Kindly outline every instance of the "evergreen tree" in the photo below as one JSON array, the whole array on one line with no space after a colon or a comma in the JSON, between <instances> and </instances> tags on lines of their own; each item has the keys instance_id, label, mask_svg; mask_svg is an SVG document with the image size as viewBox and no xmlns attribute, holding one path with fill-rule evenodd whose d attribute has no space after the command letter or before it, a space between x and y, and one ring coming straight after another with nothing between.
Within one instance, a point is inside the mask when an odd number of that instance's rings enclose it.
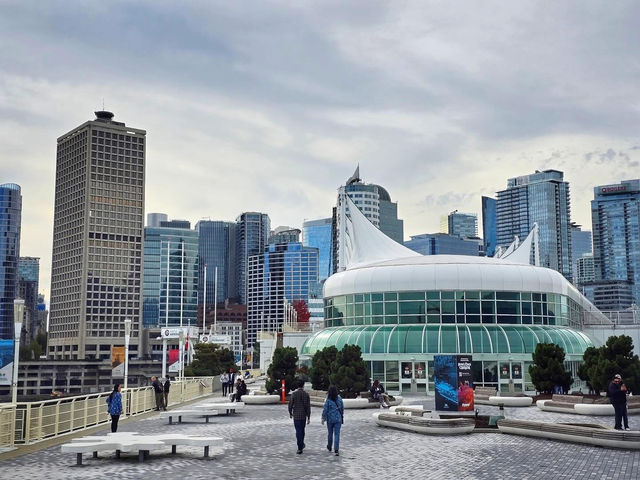
<instances>
[{"instance_id":1,"label":"evergreen tree","mask_svg":"<svg viewBox=\"0 0 640 480\"><path fill-rule=\"evenodd\" d=\"M584 353L583 362L578 371L578 375L598 394L602 391L606 391L610 382L615 374L620 374L629 391L635 395L640 394L640 360L638 356L633 354L633 343L631 337L624 335L609 337L603 347L589 347Z\"/></svg>"},{"instance_id":2,"label":"evergreen tree","mask_svg":"<svg viewBox=\"0 0 640 480\"><path fill-rule=\"evenodd\" d=\"M211 344L197 343L194 348L195 352L193 361L190 366L185 367L185 375L189 374L195 376L215 376L227 371L231 368L235 368L235 357L234 352L226 348L221 348L217 345Z\"/></svg>"},{"instance_id":3,"label":"evergreen tree","mask_svg":"<svg viewBox=\"0 0 640 480\"><path fill-rule=\"evenodd\" d=\"M266 390L270 393L279 391L281 387L281 380L285 379L285 391L287 393L294 388L294 382L298 360L298 356L297 349L293 347L279 347L274 350L272 362L267 371L267 379L265 385Z\"/></svg>"},{"instance_id":4,"label":"evergreen tree","mask_svg":"<svg viewBox=\"0 0 640 480\"><path fill-rule=\"evenodd\" d=\"M567 391L573 382L571 375L564 367L565 354L562 348L553 343L538 343L532 357L534 364L529 367L529 372L531 376L532 382L537 391L544 393L553 393L555 385L562 387L563 391Z\"/></svg>"},{"instance_id":5,"label":"evergreen tree","mask_svg":"<svg viewBox=\"0 0 640 480\"><path fill-rule=\"evenodd\" d=\"M356 345L345 345L341 351L337 354L336 358L331 365L331 372L329 376L331 383L336 386L344 398L355 398L358 393L367 389L370 382L369 371L365 363L362 359L360 347Z\"/></svg>"},{"instance_id":6,"label":"evergreen tree","mask_svg":"<svg viewBox=\"0 0 640 480\"><path fill-rule=\"evenodd\" d=\"M329 346L315 353L312 359L312 365L309 373L313 389L327 391L330 384L331 365L336 359L338 352L337 348L334 346Z\"/></svg>"}]
</instances>

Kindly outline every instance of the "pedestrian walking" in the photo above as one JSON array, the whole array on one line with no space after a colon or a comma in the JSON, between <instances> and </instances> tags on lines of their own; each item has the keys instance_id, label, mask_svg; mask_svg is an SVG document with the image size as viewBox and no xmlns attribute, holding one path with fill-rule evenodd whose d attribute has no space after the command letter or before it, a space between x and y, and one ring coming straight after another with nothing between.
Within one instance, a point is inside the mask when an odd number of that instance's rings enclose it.
<instances>
[{"instance_id":1,"label":"pedestrian walking","mask_svg":"<svg viewBox=\"0 0 640 480\"><path fill-rule=\"evenodd\" d=\"M230 369L228 374L227 389L227 394L231 394L234 393L235 386L236 376L233 369Z\"/></svg>"},{"instance_id":2,"label":"pedestrian walking","mask_svg":"<svg viewBox=\"0 0 640 480\"><path fill-rule=\"evenodd\" d=\"M332 447L335 448L335 456L339 456L339 449L341 425L344 423L344 407L342 399L338 393L337 387L332 385L328 388L327 398L324 403L322 415L322 424L327 424L327 431L328 435L327 446L327 450L331 453Z\"/></svg>"},{"instance_id":3,"label":"pedestrian walking","mask_svg":"<svg viewBox=\"0 0 640 480\"><path fill-rule=\"evenodd\" d=\"M222 387L222 393L225 397L228 393L228 376L227 372L223 372L220 376L220 380Z\"/></svg>"},{"instance_id":4,"label":"pedestrian walking","mask_svg":"<svg viewBox=\"0 0 640 480\"><path fill-rule=\"evenodd\" d=\"M305 425L310 423L311 408L310 403L310 398L307 392L304 391L304 381L298 379L297 389L291 394L288 406L290 416L293 420L296 433L297 447L298 447L297 454L302 454L304 449L306 446L304 442L305 436Z\"/></svg>"},{"instance_id":5,"label":"pedestrian walking","mask_svg":"<svg viewBox=\"0 0 640 480\"><path fill-rule=\"evenodd\" d=\"M608 387L608 394L610 401L614 408L615 414L615 424L614 428L617 430L622 430L623 423L624 421L624 429L629 431L627 409L627 400L626 396L627 392L627 387L622 381L621 375L616 374Z\"/></svg>"},{"instance_id":6,"label":"pedestrian walking","mask_svg":"<svg viewBox=\"0 0 640 480\"><path fill-rule=\"evenodd\" d=\"M155 410L158 411L162 410L165 407L163 406L164 402L163 389L157 377L153 375L152 380L152 386L154 391L156 407Z\"/></svg>"},{"instance_id":7,"label":"pedestrian walking","mask_svg":"<svg viewBox=\"0 0 640 480\"><path fill-rule=\"evenodd\" d=\"M118 383L116 383L113 390L110 394L106 399L106 402L108 406L108 411L111 417L111 430L114 434L117 430L119 418L122 413L123 408L122 404L121 385Z\"/></svg>"},{"instance_id":8,"label":"pedestrian walking","mask_svg":"<svg viewBox=\"0 0 640 480\"><path fill-rule=\"evenodd\" d=\"M168 410L167 409L168 404L168 400L171 384L170 380L167 376L163 384L163 403L164 411Z\"/></svg>"}]
</instances>

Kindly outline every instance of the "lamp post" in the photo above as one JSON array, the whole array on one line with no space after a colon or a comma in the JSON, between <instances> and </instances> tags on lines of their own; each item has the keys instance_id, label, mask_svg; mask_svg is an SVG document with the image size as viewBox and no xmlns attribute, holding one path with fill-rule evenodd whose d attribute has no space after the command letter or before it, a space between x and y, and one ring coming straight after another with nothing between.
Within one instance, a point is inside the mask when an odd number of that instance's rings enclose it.
<instances>
[{"instance_id":1,"label":"lamp post","mask_svg":"<svg viewBox=\"0 0 640 480\"><path fill-rule=\"evenodd\" d=\"M125 354L124 377L124 388L126 391L128 384L128 373L129 351L129 345L132 321L129 317L124 320L125 334Z\"/></svg>"},{"instance_id":2,"label":"lamp post","mask_svg":"<svg viewBox=\"0 0 640 480\"><path fill-rule=\"evenodd\" d=\"M23 320L24 304L25 303L23 299L14 299L14 357L13 364L12 387L12 403L17 404L18 376L19 350L21 333Z\"/></svg>"},{"instance_id":3,"label":"lamp post","mask_svg":"<svg viewBox=\"0 0 640 480\"><path fill-rule=\"evenodd\" d=\"M180 380L181 398L181 402L183 401L184 393L184 340L185 336L184 334L184 330L181 328L179 332L179 352L180 356L179 375Z\"/></svg>"}]
</instances>

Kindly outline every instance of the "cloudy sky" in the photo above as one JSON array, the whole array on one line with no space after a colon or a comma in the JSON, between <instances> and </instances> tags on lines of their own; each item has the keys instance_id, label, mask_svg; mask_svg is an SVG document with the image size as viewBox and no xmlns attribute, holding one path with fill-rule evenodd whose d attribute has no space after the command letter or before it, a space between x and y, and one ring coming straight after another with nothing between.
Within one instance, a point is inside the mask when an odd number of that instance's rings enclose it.
<instances>
[{"instance_id":1,"label":"cloudy sky","mask_svg":"<svg viewBox=\"0 0 640 480\"><path fill-rule=\"evenodd\" d=\"M15 182L23 187L22 255L41 256L41 290L48 293L52 232L56 138L87 120L103 105L129 126L147 129L146 212L166 212L172 218L234 219L243 210L267 211L274 225L301 226L302 220L329 216L339 186L359 165L363 180L387 187L405 222L405 236L438 230L440 215L456 209L480 213L480 197L505 188L507 178L549 168L561 169L571 185L572 219L590 228L589 202L595 185L640 177L640 4L632 1L573 2L279 1L101 2L0 0L0 183Z\"/></svg>"}]
</instances>

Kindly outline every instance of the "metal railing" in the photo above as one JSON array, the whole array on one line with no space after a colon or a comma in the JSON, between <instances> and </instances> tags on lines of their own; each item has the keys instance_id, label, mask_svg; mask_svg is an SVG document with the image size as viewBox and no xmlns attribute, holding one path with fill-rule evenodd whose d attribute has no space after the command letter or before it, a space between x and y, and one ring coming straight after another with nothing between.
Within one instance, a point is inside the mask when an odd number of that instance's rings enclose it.
<instances>
[{"instance_id":1,"label":"metal railing","mask_svg":"<svg viewBox=\"0 0 640 480\"><path fill-rule=\"evenodd\" d=\"M100 393L35 402L19 402L15 405L0 406L0 447L10 447L14 445L32 443L64 434L109 422L110 418L107 409L106 398L111 392ZM168 400L169 405L179 404L212 393L213 377L194 377L172 382ZM153 388L149 387L132 388L122 392L123 396L124 415L133 416L153 410L156 406Z\"/></svg>"}]
</instances>

